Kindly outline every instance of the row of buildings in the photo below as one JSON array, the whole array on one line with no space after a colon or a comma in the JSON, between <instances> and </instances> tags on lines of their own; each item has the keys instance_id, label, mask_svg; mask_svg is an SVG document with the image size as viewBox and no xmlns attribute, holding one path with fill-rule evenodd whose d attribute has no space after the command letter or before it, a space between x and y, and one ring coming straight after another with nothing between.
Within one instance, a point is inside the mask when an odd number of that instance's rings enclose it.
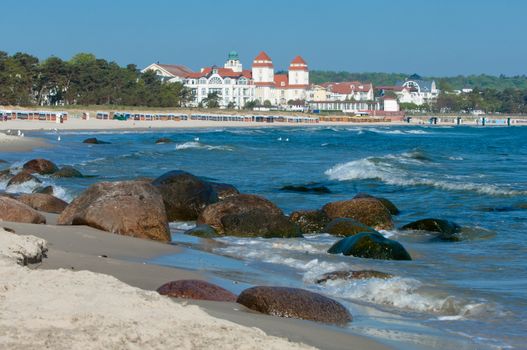
<instances>
[{"instance_id":1,"label":"row of buildings","mask_svg":"<svg viewBox=\"0 0 527 350\"><path fill-rule=\"evenodd\" d=\"M428 82L416 79L410 79L393 86L374 87L371 83L353 82L341 82L314 84L310 83L308 63L300 56L296 56L290 63L287 72L277 73L271 57L262 51L254 58L250 69L244 69L237 52L229 52L226 62L222 67L218 66L205 67L196 72L183 65L153 63L142 71L154 71L163 81L183 83L192 92L191 106L199 106L213 94L218 100L220 107L242 108L251 101L257 101L259 105L284 109L302 110L306 109L330 111L340 111L358 114L393 113L399 112L399 103L413 103L419 106L436 98L439 92L434 82Z\"/></svg>"}]
</instances>

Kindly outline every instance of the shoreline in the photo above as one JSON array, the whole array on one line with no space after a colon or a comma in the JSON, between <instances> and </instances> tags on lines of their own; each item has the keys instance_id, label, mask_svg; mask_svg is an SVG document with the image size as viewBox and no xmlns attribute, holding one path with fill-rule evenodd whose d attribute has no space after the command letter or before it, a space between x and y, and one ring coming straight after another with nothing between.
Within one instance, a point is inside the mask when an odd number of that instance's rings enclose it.
<instances>
[{"instance_id":1,"label":"shoreline","mask_svg":"<svg viewBox=\"0 0 527 350\"><path fill-rule=\"evenodd\" d=\"M359 127L363 126L368 127L377 126L416 127L414 126L429 127L444 127L461 126L484 127L473 122L457 125L453 122L436 124L395 121L389 122L385 121L373 122L330 122L308 123L298 123L276 122L272 123L260 122L237 122L215 121L129 121L107 120L89 120L71 119L62 124L58 124L50 122L36 121L10 121L0 123L0 130L43 131L114 131L121 131L134 130L138 131L155 130L201 129L212 128L253 128L308 127ZM487 125L486 127L507 127L507 125ZM510 127L525 126L524 124L515 124Z\"/></svg>"},{"instance_id":2,"label":"shoreline","mask_svg":"<svg viewBox=\"0 0 527 350\"><path fill-rule=\"evenodd\" d=\"M34 270L48 270L65 269L73 271L88 271L110 275L129 285L147 290L154 290L164 283L179 279L198 279L207 280L207 276L195 271L147 264L145 261L155 256L167 254L179 254L180 248L174 245L113 234L84 226L56 226L52 224L41 225L9 222L1 222L0 226L15 230L16 234L22 236L31 235L44 239L48 242L48 256L39 264L29 267ZM244 327L255 327L264 331L267 335L284 338L293 342L326 349L338 349L345 348L352 344L360 349L379 350L390 348L369 337L352 333L336 327L303 320L283 318L261 314L247 309L241 304L183 299L173 299L175 303L185 305L196 305L212 317L233 322ZM51 223L57 215L45 214Z\"/></svg>"}]
</instances>

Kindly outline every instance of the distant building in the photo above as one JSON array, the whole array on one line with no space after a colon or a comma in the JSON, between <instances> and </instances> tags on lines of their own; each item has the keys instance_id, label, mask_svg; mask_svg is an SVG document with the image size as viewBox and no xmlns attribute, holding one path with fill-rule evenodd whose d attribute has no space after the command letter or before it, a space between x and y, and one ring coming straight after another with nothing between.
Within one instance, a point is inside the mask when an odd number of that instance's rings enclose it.
<instances>
[{"instance_id":1,"label":"distant building","mask_svg":"<svg viewBox=\"0 0 527 350\"><path fill-rule=\"evenodd\" d=\"M370 101L374 100L374 96L373 85L370 83L363 83L356 81L352 82L333 82L321 84L329 93L329 100L348 101L348 100L361 101Z\"/></svg>"},{"instance_id":2,"label":"distant building","mask_svg":"<svg viewBox=\"0 0 527 350\"><path fill-rule=\"evenodd\" d=\"M412 79L410 78L400 82L393 86L380 86L376 87L380 95L384 96L392 94L396 97L399 103L412 103L417 105L421 105L428 103L435 102L439 94L439 90L437 89L435 81L430 81L419 79Z\"/></svg>"},{"instance_id":3,"label":"distant building","mask_svg":"<svg viewBox=\"0 0 527 350\"><path fill-rule=\"evenodd\" d=\"M287 105L288 101L307 100L307 91L309 87L309 74L308 65L301 56L295 57L289 66L288 74L275 74L272 59L263 50L254 58L252 66L252 73L256 90L256 98L262 105L265 101L269 101L273 105Z\"/></svg>"},{"instance_id":4,"label":"distant building","mask_svg":"<svg viewBox=\"0 0 527 350\"><path fill-rule=\"evenodd\" d=\"M141 73L145 73L147 71L154 71L163 81L174 82L183 82L187 75L193 71L186 66L180 65L154 63L143 69Z\"/></svg>"}]
</instances>

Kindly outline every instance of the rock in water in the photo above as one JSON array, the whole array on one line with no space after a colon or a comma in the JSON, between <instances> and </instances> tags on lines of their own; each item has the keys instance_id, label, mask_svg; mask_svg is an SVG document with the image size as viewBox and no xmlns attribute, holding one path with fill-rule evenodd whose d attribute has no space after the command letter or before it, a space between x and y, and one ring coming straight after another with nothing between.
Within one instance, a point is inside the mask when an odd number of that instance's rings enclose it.
<instances>
[{"instance_id":1,"label":"rock in water","mask_svg":"<svg viewBox=\"0 0 527 350\"><path fill-rule=\"evenodd\" d=\"M461 226L451 221L431 218L427 218L413 222L403 226L401 229L404 230L414 230L421 231L438 232L439 234L437 238L441 240L448 241L460 241L461 239L458 234L461 232Z\"/></svg>"},{"instance_id":2,"label":"rock in water","mask_svg":"<svg viewBox=\"0 0 527 350\"><path fill-rule=\"evenodd\" d=\"M319 233L324 232L324 229L330 220L324 212L320 210L314 210L310 211L296 211L290 214L290 220L299 226L302 233L307 233L305 234L314 233Z\"/></svg>"},{"instance_id":3,"label":"rock in water","mask_svg":"<svg viewBox=\"0 0 527 350\"><path fill-rule=\"evenodd\" d=\"M396 241L388 239L378 233L364 232L343 239L335 243L327 252L331 254L337 254L350 255L363 258L391 260L412 260L408 253L401 244Z\"/></svg>"},{"instance_id":4,"label":"rock in water","mask_svg":"<svg viewBox=\"0 0 527 350\"><path fill-rule=\"evenodd\" d=\"M54 191L53 186L46 186L44 187L39 187L34 190L33 189L33 193L40 193L53 195Z\"/></svg>"},{"instance_id":5,"label":"rock in water","mask_svg":"<svg viewBox=\"0 0 527 350\"><path fill-rule=\"evenodd\" d=\"M322 209L330 219L341 218L351 218L360 222L377 230L386 229L390 229L394 227L390 212L386 208L378 199L374 198L354 198L356 199L333 202L326 204Z\"/></svg>"},{"instance_id":6,"label":"rock in water","mask_svg":"<svg viewBox=\"0 0 527 350\"><path fill-rule=\"evenodd\" d=\"M165 284L158 288L157 290L159 294L172 297L189 299L218 301L231 302L236 302L237 296L224 288L208 282L200 280L177 280Z\"/></svg>"},{"instance_id":7,"label":"rock in water","mask_svg":"<svg viewBox=\"0 0 527 350\"><path fill-rule=\"evenodd\" d=\"M194 228L188 230L183 233L185 234L203 238L212 238L217 237L219 236L214 229L209 225L199 225Z\"/></svg>"},{"instance_id":8,"label":"rock in water","mask_svg":"<svg viewBox=\"0 0 527 350\"><path fill-rule=\"evenodd\" d=\"M318 284L323 283L332 280L343 280L366 279L376 278L381 279L388 279L394 276L391 274L373 270L360 270L358 271L335 271L323 274L314 282Z\"/></svg>"},{"instance_id":9,"label":"rock in water","mask_svg":"<svg viewBox=\"0 0 527 350\"><path fill-rule=\"evenodd\" d=\"M160 138L154 143L159 144L173 143L174 141L169 138Z\"/></svg>"},{"instance_id":10,"label":"rock in water","mask_svg":"<svg viewBox=\"0 0 527 350\"><path fill-rule=\"evenodd\" d=\"M196 220L201 212L204 210L207 205L218 202L218 197L210 183L206 182L191 174L180 170L174 170L166 173L154 180L152 184L157 187L161 194L166 207L166 211L169 221L184 220Z\"/></svg>"},{"instance_id":11,"label":"rock in water","mask_svg":"<svg viewBox=\"0 0 527 350\"><path fill-rule=\"evenodd\" d=\"M338 218L333 220L324 228L323 232L338 236L351 236L363 232L377 232L372 228L357 221L353 219L349 218Z\"/></svg>"},{"instance_id":12,"label":"rock in water","mask_svg":"<svg viewBox=\"0 0 527 350\"><path fill-rule=\"evenodd\" d=\"M387 199L382 197L377 197L370 195L366 193L358 193L354 198L354 199L359 198L374 198L380 201L392 215L397 215L401 212L400 211L394 203Z\"/></svg>"},{"instance_id":13,"label":"rock in water","mask_svg":"<svg viewBox=\"0 0 527 350\"><path fill-rule=\"evenodd\" d=\"M63 166L61 169L56 172L52 174L52 177L59 178L81 178L83 177L82 173L73 167L71 166Z\"/></svg>"},{"instance_id":14,"label":"rock in water","mask_svg":"<svg viewBox=\"0 0 527 350\"><path fill-rule=\"evenodd\" d=\"M301 289L282 287L271 287L259 286L244 290L238 297L237 302L253 310L266 314L282 317L288 317L340 325L344 325L352 320L352 316L345 307L336 301L316 293Z\"/></svg>"},{"instance_id":15,"label":"rock in water","mask_svg":"<svg viewBox=\"0 0 527 350\"><path fill-rule=\"evenodd\" d=\"M243 194L228 198L223 201L207 206L197 220L197 224L207 224L211 226L221 235L228 235L246 237L263 237L267 238L276 237L302 237L299 228L294 224L283 214L281 210L268 200L262 197L254 195Z\"/></svg>"},{"instance_id":16,"label":"rock in water","mask_svg":"<svg viewBox=\"0 0 527 350\"><path fill-rule=\"evenodd\" d=\"M57 171L58 167L52 162L48 160L44 159L34 159L27 162L23 165L23 169L30 173L37 173L43 175L51 174Z\"/></svg>"},{"instance_id":17,"label":"rock in water","mask_svg":"<svg viewBox=\"0 0 527 350\"><path fill-rule=\"evenodd\" d=\"M325 194L331 193L331 191L325 186L321 186L317 184L307 184L305 185L288 185L284 186L279 190L283 191L296 192L304 193Z\"/></svg>"},{"instance_id":18,"label":"rock in water","mask_svg":"<svg viewBox=\"0 0 527 350\"><path fill-rule=\"evenodd\" d=\"M58 225L87 225L99 229L118 234L167 242L171 239L165 210L162 198L156 188L150 184L138 181L124 181L111 183L105 182L94 184L85 191L70 204L66 208L58 218Z\"/></svg>"},{"instance_id":19,"label":"rock in water","mask_svg":"<svg viewBox=\"0 0 527 350\"><path fill-rule=\"evenodd\" d=\"M27 205L36 210L50 213L54 213L59 214L67 207L68 203L64 201L49 194L37 193L31 194L23 194L18 196L17 200Z\"/></svg>"},{"instance_id":20,"label":"rock in water","mask_svg":"<svg viewBox=\"0 0 527 350\"><path fill-rule=\"evenodd\" d=\"M241 194L240 193L237 188L232 185L228 184L222 183L209 182L212 187L216 192L218 196L219 200L223 200L229 197L235 196L239 194Z\"/></svg>"},{"instance_id":21,"label":"rock in water","mask_svg":"<svg viewBox=\"0 0 527 350\"><path fill-rule=\"evenodd\" d=\"M22 184L23 183L32 181L36 183L41 183L41 181L40 180L29 173L25 171L22 171L10 179L7 184L7 187L14 185Z\"/></svg>"},{"instance_id":22,"label":"rock in water","mask_svg":"<svg viewBox=\"0 0 527 350\"><path fill-rule=\"evenodd\" d=\"M88 144L112 144L109 142L103 141L96 138L88 138L83 141L83 143Z\"/></svg>"},{"instance_id":23,"label":"rock in water","mask_svg":"<svg viewBox=\"0 0 527 350\"><path fill-rule=\"evenodd\" d=\"M11 198L7 197L0 196L0 221L9 221L26 223L39 224L46 224L46 219L42 215L32 208L23 203Z\"/></svg>"}]
</instances>

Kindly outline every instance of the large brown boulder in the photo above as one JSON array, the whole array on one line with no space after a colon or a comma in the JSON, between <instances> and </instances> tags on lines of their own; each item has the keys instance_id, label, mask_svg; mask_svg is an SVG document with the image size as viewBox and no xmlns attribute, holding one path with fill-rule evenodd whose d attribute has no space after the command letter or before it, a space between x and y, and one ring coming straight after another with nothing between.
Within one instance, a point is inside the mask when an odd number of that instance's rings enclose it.
<instances>
[{"instance_id":1,"label":"large brown boulder","mask_svg":"<svg viewBox=\"0 0 527 350\"><path fill-rule=\"evenodd\" d=\"M237 296L224 288L208 282L200 280L177 280L164 284L156 290L162 295L166 295L172 297L189 299L234 302L236 301Z\"/></svg>"},{"instance_id":2,"label":"large brown boulder","mask_svg":"<svg viewBox=\"0 0 527 350\"><path fill-rule=\"evenodd\" d=\"M152 183L161 193L169 221L182 220L196 220L199 215L207 205L218 202L218 197L210 183L204 181L189 173L183 171L175 170L166 173L154 180Z\"/></svg>"},{"instance_id":3,"label":"large brown boulder","mask_svg":"<svg viewBox=\"0 0 527 350\"><path fill-rule=\"evenodd\" d=\"M67 207L68 203L64 201L49 194L39 193L35 193L31 194L23 194L18 196L17 200L27 205L36 210L42 211L44 212L60 214Z\"/></svg>"},{"instance_id":4,"label":"large brown boulder","mask_svg":"<svg viewBox=\"0 0 527 350\"><path fill-rule=\"evenodd\" d=\"M323 232L338 236L351 236L363 232L376 232L374 229L355 220L350 218L337 218L328 223Z\"/></svg>"},{"instance_id":5,"label":"large brown boulder","mask_svg":"<svg viewBox=\"0 0 527 350\"><path fill-rule=\"evenodd\" d=\"M278 207L268 200L262 197L255 195L242 194L237 196L227 198L223 201L207 206L198 218L197 223L210 225L221 235L227 235L247 237L301 237L300 229L288 219Z\"/></svg>"},{"instance_id":6,"label":"large brown boulder","mask_svg":"<svg viewBox=\"0 0 527 350\"><path fill-rule=\"evenodd\" d=\"M344 306L336 301L316 293L301 289L282 287L271 287L259 286L244 290L238 297L237 302L253 310L267 314L282 317L296 318L321 322L340 325L344 325L352 320L352 316Z\"/></svg>"},{"instance_id":7,"label":"large brown boulder","mask_svg":"<svg viewBox=\"0 0 527 350\"><path fill-rule=\"evenodd\" d=\"M46 220L45 217L32 208L23 203L16 200L8 197L0 196L0 221L9 221L26 223L39 224L45 224Z\"/></svg>"},{"instance_id":8,"label":"large brown boulder","mask_svg":"<svg viewBox=\"0 0 527 350\"><path fill-rule=\"evenodd\" d=\"M41 181L37 178L26 171L22 171L11 178L7 184L7 187L20 184L27 182L32 181L36 183L41 183Z\"/></svg>"},{"instance_id":9,"label":"large brown boulder","mask_svg":"<svg viewBox=\"0 0 527 350\"><path fill-rule=\"evenodd\" d=\"M437 232L438 234L437 238L441 240L448 241L460 241L462 238L461 233L462 227L456 223L451 221L440 219L428 218L409 223L403 226L400 230L413 230L420 231Z\"/></svg>"},{"instance_id":10,"label":"large brown boulder","mask_svg":"<svg viewBox=\"0 0 527 350\"><path fill-rule=\"evenodd\" d=\"M375 198L379 200L388 210L392 215L397 215L401 212L400 211L394 203L387 199L382 197L377 197L370 195L366 193L359 193L353 198Z\"/></svg>"},{"instance_id":11,"label":"large brown boulder","mask_svg":"<svg viewBox=\"0 0 527 350\"><path fill-rule=\"evenodd\" d=\"M44 159L34 159L27 162L23 165L23 170L24 168L27 172L34 173L38 173L42 175L51 174L57 171L58 169L57 165L54 163L48 160Z\"/></svg>"},{"instance_id":12,"label":"large brown boulder","mask_svg":"<svg viewBox=\"0 0 527 350\"><path fill-rule=\"evenodd\" d=\"M52 177L59 178L82 178L83 174L72 166L64 166L59 170L52 174Z\"/></svg>"},{"instance_id":13,"label":"large brown boulder","mask_svg":"<svg viewBox=\"0 0 527 350\"><path fill-rule=\"evenodd\" d=\"M373 259L394 260L412 260L409 254L399 242L385 238L384 236L377 232L364 232L351 236L347 237L337 242L329 248L328 253L333 254L342 254L347 256L351 255L357 257Z\"/></svg>"},{"instance_id":14,"label":"large brown boulder","mask_svg":"<svg viewBox=\"0 0 527 350\"><path fill-rule=\"evenodd\" d=\"M304 211L296 211L290 214L290 220L299 226L302 233L307 233L305 234L314 233L319 233L324 232L324 229L330 220L328 216L321 210L308 210Z\"/></svg>"},{"instance_id":15,"label":"large brown boulder","mask_svg":"<svg viewBox=\"0 0 527 350\"><path fill-rule=\"evenodd\" d=\"M351 218L360 222L377 230L386 229L392 229L394 226L390 213L382 203L377 198L355 198L355 199L333 202L327 204L321 209L331 218Z\"/></svg>"},{"instance_id":16,"label":"large brown boulder","mask_svg":"<svg viewBox=\"0 0 527 350\"><path fill-rule=\"evenodd\" d=\"M223 200L229 197L235 196L239 194L240 194L239 190L235 187L233 185L222 183L209 182L212 187L217 194L219 200Z\"/></svg>"},{"instance_id":17,"label":"large brown boulder","mask_svg":"<svg viewBox=\"0 0 527 350\"><path fill-rule=\"evenodd\" d=\"M62 212L57 221L59 225L86 225L113 233L141 238L157 240L167 242L171 240L167 218L162 198L156 188L150 184L138 181L123 181L114 183L106 182L98 183L90 187L78 197Z\"/></svg>"}]
</instances>

